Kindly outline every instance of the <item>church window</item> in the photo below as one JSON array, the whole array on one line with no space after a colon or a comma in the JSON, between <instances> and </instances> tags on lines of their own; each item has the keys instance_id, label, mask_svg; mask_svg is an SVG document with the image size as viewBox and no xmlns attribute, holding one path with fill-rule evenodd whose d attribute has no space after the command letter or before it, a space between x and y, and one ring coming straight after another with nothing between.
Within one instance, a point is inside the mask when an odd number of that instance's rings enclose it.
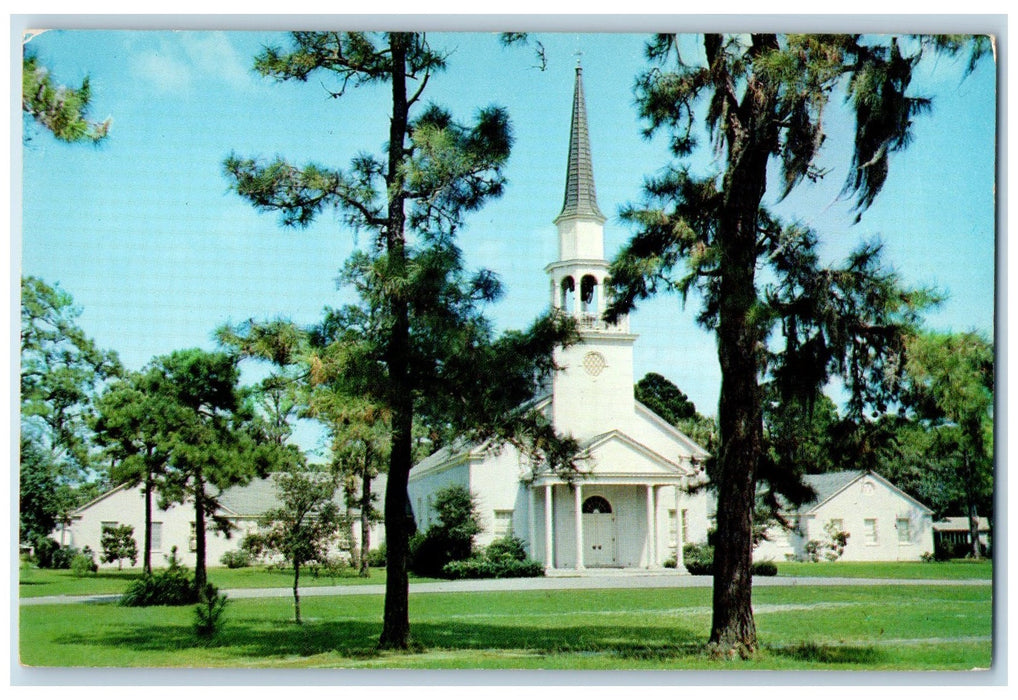
<instances>
[{"instance_id":1,"label":"church window","mask_svg":"<svg viewBox=\"0 0 1018 700\"><path fill-rule=\"evenodd\" d=\"M911 534L910 519L907 517L901 517L897 519L897 526L898 542L901 544L911 544Z\"/></svg>"},{"instance_id":2,"label":"church window","mask_svg":"<svg viewBox=\"0 0 1018 700\"><path fill-rule=\"evenodd\" d=\"M864 519L864 532L866 544L873 545L878 544L877 519Z\"/></svg>"},{"instance_id":3,"label":"church window","mask_svg":"<svg viewBox=\"0 0 1018 700\"><path fill-rule=\"evenodd\" d=\"M591 496L584 501L582 505L582 513L591 514L597 514L612 513L612 506L606 499L600 496Z\"/></svg>"},{"instance_id":4,"label":"church window","mask_svg":"<svg viewBox=\"0 0 1018 700\"><path fill-rule=\"evenodd\" d=\"M163 523L153 521L151 524L152 527L151 532L151 549L154 551L162 551L162 529Z\"/></svg>"},{"instance_id":5,"label":"church window","mask_svg":"<svg viewBox=\"0 0 1018 700\"><path fill-rule=\"evenodd\" d=\"M494 515L493 534L496 539L500 539L512 534L512 522L513 510L495 510Z\"/></svg>"}]
</instances>

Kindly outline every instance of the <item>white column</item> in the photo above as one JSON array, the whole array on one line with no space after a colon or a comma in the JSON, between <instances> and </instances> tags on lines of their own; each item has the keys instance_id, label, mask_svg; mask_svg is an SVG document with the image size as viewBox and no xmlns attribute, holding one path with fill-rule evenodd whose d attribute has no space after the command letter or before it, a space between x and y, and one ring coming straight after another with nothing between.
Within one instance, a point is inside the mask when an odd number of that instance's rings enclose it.
<instances>
[{"instance_id":1,"label":"white column","mask_svg":"<svg viewBox=\"0 0 1018 700\"><path fill-rule=\"evenodd\" d=\"M550 484L546 484L544 489L545 493L545 565L547 569L553 569L555 564L554 551L553 495L553 486Z\"/></svg>"},{"instance_id":2,"label":"white column","mask_svg":"<svg viewBox=\"0 0 1018 700\"><path fill-rule=\"evenodd\" d=\"M676 553L676 571L682 571L684 567L683 556L683 541L684 535L682 519L682 515L680 507L680 488L677 484L674 488L674 503L676 522Z\"/></svg>"},{"instance_id":3,"label":"white column","mask_svg":"<svg viewBox=\"0 0 1018 700\"><path fill-rule=\"evenodd\" d=\"M536 501L533 486L528 486L527 490L528 500L528 554L531 559L536 559L535 555L536 543L536 517L535 513Z\"/></svg>"},{"instance_id":4,"label":"white column","mask_svg":"<svg viewBox=\"0 0 1018 700\"><path fill-rule=\"evenodd\" d=\"M646 519L647 527L647 555L648 559L647 568L652 568L655 564L655 546L656 524L654 516L654 500L653 485L648 484L646 488L647 505L646 507L647 515Z\"/></svg>"},{"instance_id":5,"label":"white column","mask_svg":"<svg viewBox=\"0 0 1018 700\"><path fill-rule=\"evenodd\" d=\"M576 569L580 570L584 568L583 561L584 548L583 543L582 515L582 486L577 482L574 492L575 516L576 548Z\"/></svg>"}]
</instances>

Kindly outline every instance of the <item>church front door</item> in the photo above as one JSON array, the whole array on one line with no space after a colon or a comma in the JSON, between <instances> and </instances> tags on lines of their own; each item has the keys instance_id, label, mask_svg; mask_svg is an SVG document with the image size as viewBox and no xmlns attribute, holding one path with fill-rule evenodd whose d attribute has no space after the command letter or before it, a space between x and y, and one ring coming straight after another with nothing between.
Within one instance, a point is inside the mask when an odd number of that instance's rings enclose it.
<instances>
[{"instance_id":1,"label":"church front door","mask_svg":"<svg viewBox=\"0 0 1018 700\"><path fill-rule=\"evenodd\" d=\"M592 496L584 501L582 510L584 555L584 567L610 567L616 565L616 552L615 515L610 503L601 496Z\"/></svg>"}]
</instances>

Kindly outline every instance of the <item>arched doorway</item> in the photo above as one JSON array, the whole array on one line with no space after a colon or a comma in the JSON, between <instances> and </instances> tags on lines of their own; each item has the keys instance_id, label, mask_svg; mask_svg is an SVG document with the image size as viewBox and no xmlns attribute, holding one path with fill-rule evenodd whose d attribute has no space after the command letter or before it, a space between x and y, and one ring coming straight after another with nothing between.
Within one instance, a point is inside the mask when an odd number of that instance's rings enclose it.
<instances>
[{"instance_id":1,"label":"arched doorway","mask_svg":"<svg viewBox=\"0 0 1018 700\"><path fill-rule=\"evenodd\" d=\"M584 555L584 567L610 567L616 565L616 538L615 515L611 503L602 496L595 495L584 499L582 506L582 516Z\"/></svg>"}]
</instances>

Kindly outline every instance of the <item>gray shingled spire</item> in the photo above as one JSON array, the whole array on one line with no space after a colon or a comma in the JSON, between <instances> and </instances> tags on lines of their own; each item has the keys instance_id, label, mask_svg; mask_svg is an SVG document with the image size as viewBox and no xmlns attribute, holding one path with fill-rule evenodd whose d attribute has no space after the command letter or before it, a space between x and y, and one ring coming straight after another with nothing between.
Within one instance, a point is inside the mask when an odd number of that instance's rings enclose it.
<instances>
[{"instance_id":1,"label":"gray shingled spire","mask_svg":"<svg viewBox=\"0 0 1018 700\"><path fill-rule=\"evenodd\" d=\"M563 209L557 218L578 216L595 218L603 222L605 218L597 205L582 81L582 67L577 64L575 83L567 171L567 175Z\"/></svg>"}]
</instances>

